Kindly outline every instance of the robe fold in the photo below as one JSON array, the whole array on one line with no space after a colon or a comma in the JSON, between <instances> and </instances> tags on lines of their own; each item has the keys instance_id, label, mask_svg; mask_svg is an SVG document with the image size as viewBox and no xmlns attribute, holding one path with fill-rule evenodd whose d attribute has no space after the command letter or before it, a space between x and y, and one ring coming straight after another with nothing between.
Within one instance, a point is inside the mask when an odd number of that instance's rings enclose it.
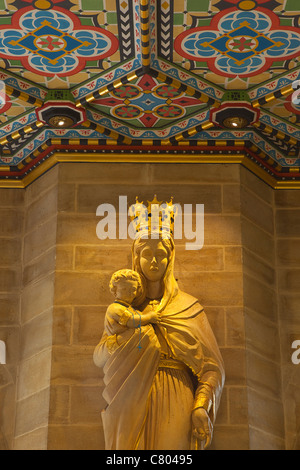
<instances>
[{"instance_id":1,"label":"robe fold","mask_svg":"<svg viewBox=\"0 0 300 470\"><path fill-rule=\"evenodd\" d=\"M224 365L215 338L202 307L194 297L180 291L163 310L160 323L135 329L131 337L109 355L105 346L107 338L105 334L94 352L94 363L103 368L105 388L103 395L108 405L102 413L106 447L107 450L158 449L178 449L187 450L201 448L200 443L192 436L192 410L197 407L196 396L206 394L211 401L212 406L209 412L210 420L214 423L224 383ZM166 357L178 361L184 365L181 369L162 367L160 361L162 353ZM147 303L139 308L144 313L150 308Z\"/></svg>"}]
</instances>

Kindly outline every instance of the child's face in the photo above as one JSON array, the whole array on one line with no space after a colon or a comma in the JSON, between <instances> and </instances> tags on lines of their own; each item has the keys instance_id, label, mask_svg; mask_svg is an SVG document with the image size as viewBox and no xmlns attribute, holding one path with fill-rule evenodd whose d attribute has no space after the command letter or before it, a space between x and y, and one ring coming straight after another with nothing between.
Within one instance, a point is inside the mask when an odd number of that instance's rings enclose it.
<instances>
[{"instance_id":1,"label":"child's face","mask_svg":"<svg viewBox=\"0 0 300 470\"><path fill-rule=\"evenodd\" d=\"M119 299L131 304L135 297L136 297L138 289L138 283L137 281L129 280L122 280L118 282L116 290L116 295L117 299Z\"/></svg>"}]
</instances>

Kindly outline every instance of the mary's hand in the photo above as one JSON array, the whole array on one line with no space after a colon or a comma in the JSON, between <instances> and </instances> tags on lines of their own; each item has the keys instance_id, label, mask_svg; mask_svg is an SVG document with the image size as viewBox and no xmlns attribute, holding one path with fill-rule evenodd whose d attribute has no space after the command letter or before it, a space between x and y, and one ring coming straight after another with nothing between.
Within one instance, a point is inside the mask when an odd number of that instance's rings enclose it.
<instances>
[{"instance_id":1,"label":"mary's hand","mask_svg":"<svg viewBox=\"0 0 300 470\"><path fill-rule=\"evenodd\" d=\"M208 414L204 408L198 408L193 411L192 415L193 429L194 427L193 433L195 437L204 442L204 450L210 445L212 438L213 430L213 426Z\"/></svg>"}]
</instances>

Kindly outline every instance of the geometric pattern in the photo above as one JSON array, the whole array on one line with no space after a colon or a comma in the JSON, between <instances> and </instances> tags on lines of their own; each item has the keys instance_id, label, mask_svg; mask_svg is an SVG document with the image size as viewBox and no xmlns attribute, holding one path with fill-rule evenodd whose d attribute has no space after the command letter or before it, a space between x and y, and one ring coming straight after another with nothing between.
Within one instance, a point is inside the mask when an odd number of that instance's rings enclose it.
<instances>
[{"instance_id":1,"label":"geometric pattern","mask_svg":"<svg viewBox=\"0 0 300 470\"><path fill-rule=\"evenodd\" d=\"M105 98L94 101L93 106L99 110L118 119L124 119L129 125L141 128L146 127L150 128L155 127L161 127L168 124L170 120L175 121L180 118L199 112L199 108L204 106L199 99L194 98L187 95L173 86L159 83L157 80L149 75L145 74L133 84L124 85L120 87Z\"/></svg>"},{"instance_id":2,"label":"geometric pattern","mask_svg":"<svg viewBox=\"0 0 300 470\"><path fill-rule=\"evenodd\" d=\"M293 0L176 0L128 0L0 0L0 186L24 186L50 167L58 158L66 153L68 159L102 161L106 158L112 161L155 161L240 162L273 187L300 188L300 101L297 97L297 83L300 79L300 9ZM68 96L73 107L84 112L85 120L75 127L67 129L52 128L39 120L40 109L50 105L49 94ZM213 118L218 108L223 109L229 92L241 107L244 102L259 116L257 121L242 129L222 129Z\"/></svg>"},{"instance_id":3,"label":"geometric pattern","mask_svg":"<svg viewBox=\"0 0 300 470\"><path fill-rule=\"evenodd\" d=\"M69 12L53 11L40 11L29 7L16 13L12 17L12 26L0 26L0 56L11 58L15 56L19 57L24 67L38 74L49 76L54 75L62 76L76 73L83 69L88 58L101 59L113 54L118 49L118 40L109 32L95 28L84 29L76 16Z\"/></svg>"},{"instance_id":4,"label":"geometric pattern","mask_svg":"<svg viewBox=\"0 0 300 470\"><path fill-rule=\"evenodd\" d=\"M133 26L133 15L132 0L117 0L116 3L117 12L118 16L119 30L119 40L123 43L120 46L121 60L126 60L126 59L134 57L134 44L131 39L134 35Z\"/></svg>"},{"instance_id":5,"label":"geometric pattern","mask_svg":"<svg viewBox=\"0 0 300 470\"><path fill-rule=\"evenodd\" d=\"M283 56L287 58L298 57L300 48L300 34L299 29L291 27L280 27L278 17L270 12L266 14L262 11L234 11L229 13L225 11L218 14L214 17L209 28L205 27L197 27L186 31L177 37L174 46L176 51L181 55L193 61L199 61L206 59L209 67L217 73L221 73L228 76L235 76L239 75L248 77L268 70L274 61Z\"/></svg>"},{"instance_id":6,"label":"geometric pattern","mask_svg":"<svg viewBox=\"0 0 300 470\"><path fill-rule=\"evenodd\" d=\"M168 26L170 26L173 10L173 2L169 2L165 1L166 2L158 2L158 13L160 20L160 28L158 28L158 54L163 58L168 60L172 60L173 52L172 41L173 43L173 30Z\"/></svg>"}]
</instances>

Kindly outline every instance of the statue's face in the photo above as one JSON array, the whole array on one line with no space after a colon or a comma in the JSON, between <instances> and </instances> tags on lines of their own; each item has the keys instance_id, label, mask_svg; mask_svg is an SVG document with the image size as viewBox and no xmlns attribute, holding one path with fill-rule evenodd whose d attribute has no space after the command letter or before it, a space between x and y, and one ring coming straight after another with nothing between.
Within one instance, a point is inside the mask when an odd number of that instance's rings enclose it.
<instances>
[{"instance_id":1,"label":"statue's face","mask_svg":"<svg viewBox=\"0 0 300 470\"><path fill-rule=\"evenodd\" d=\"M141 251L140 256L140 263L141 269L144 275L148 280L152 281L156 281L161 280L166 270L168 263L168 255L167 251L163 245L162 242L154 239L149 239Z\"/></svg>"},{"instance_id":2,"label":"statue's face","mask_svg":"<svg viewBox=\"0 0 300 470\"><path fill-rule=\"evenodd\" d=\"M136 281L124 279L119 281L116 288L116 295L117 299L122 300L130 304L131 304L135 297L136 297L138 289L138 282Z\"/></svg>"}]
</instances>

